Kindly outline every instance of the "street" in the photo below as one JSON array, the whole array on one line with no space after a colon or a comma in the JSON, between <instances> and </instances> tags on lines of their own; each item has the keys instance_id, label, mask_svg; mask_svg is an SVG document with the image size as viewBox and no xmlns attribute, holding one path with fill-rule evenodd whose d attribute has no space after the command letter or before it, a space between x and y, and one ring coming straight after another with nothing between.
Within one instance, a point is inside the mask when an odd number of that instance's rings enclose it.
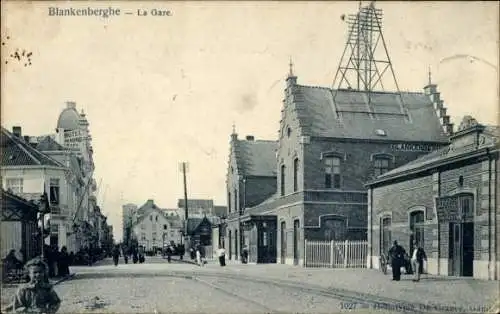
<instances>
[{"instance_id":1,"label":"street","mask_svg":"<svg viewBox=\"0 0 500 314\"><path fill-rule=\"evenodd\" d=\"M464 312L471 313L488 312L495 300L495 296L498 291L494 281L473 281L427 278L417 284L408 279L395 284L379 272L363 269L306 269L283 265L252 265L230 264L223 269L213 262L203 267L174 261L170 264L160 257L148 257L145 264L119 264L116 268L109 258L93 266L72 267L73 278L56 285L55 289L63 301L59 313L109 312L124 313L302 313L380 312L405 312L410 313L433 312ZM2 296L2 307L16 289L3 287Z\"/></svg>"}]
</instances>

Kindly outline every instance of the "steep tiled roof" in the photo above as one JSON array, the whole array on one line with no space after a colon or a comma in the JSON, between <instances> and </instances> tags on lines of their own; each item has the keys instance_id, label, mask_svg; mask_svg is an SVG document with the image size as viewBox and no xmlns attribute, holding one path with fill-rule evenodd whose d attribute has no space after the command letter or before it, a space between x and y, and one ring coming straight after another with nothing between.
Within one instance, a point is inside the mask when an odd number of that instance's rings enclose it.
<instances>
[{"instance_id":1,"label":"steep tiled roof","mask_svg":"<svg viewBox=\"0 0 500 314\"><path fill-rule=\"evenodd\" d=\"M34 148L22 139L15 136L4 128L2 128L0 142L1 142L2 166L28 166L35 165L48 166L65 167L55 160Z\"/></svg>"},{"instance_id":2,"label":"steep tiled roof","mask_svg":"<svg viewBox=\"0 0 500 314\"><path fill-rule=\"evenodd\" d=\"M244 140L239 140L236 145L235 151L238 168L243 174L250 176L267 176L272 177L276 176L276 157L277 141L258 140L252 141Z\"/></svg>"},{"instance_id":3,"label":"steep tiled roof","mask_svg":"<svg viewBox=\"0 0 500 314\"><path fill-rule=\"evenodd\" d=\"M187 232L188 234L192 234L201 223L204 219L205 218L188 218L187 221Z\"/></svg>"},{"instance_id":4,"label":"steep tiled roof","mask_svg":"<svg viewBox=\"0 0 500 314\"><path fill-rule=\"evenodd\" d=\"M411 119L407 122L401 113L400 98L398 94L385 92L372 92L371 97L371 105L374 114L372 117L366 112L370 110L367 105L368 101L366 93L354 90L338 90L334 101L335 90L327 88L295 85L295 92L297 103L297 113L300 125L304 128L306 135L326 137L335 137L359 139L381 139L405 141L447 142L447 137L443 130L430 98L423 93L413 93L403 92L402 97ZM385 130L386 136L377 136L376 130ZM342 112L338 118L336 111Z\"/></svg>"},{"instance_id":5,"label":"steep tiled roof","mask_svg":"<svg viewBox=\"0 0 500 314\"><path fill-rule=\"evenodd\" d=\"M44 136L39 142L36 146L36 148L40 151L63 151L66 149L61 145L59 144L53 139L49 136Z\"/></svg>"}]
</instances>

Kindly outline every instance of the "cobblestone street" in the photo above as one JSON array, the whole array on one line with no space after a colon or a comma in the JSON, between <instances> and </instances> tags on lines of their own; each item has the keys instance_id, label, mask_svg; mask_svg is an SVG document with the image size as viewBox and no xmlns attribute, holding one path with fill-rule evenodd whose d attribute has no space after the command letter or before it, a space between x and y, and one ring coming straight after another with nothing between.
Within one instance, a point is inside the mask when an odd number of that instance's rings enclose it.
<instances>
[{"instance_id":1,"label":"cobblestone street","mask_svg":"<svg viewBox=\"0 0 500 314\"><path fill-rule=\"evenodd\" d=\"M224 268L212 263L202 267L187 263L174 262L170 264L160 258L154 257L147 260L145 264L121 264L116 268L108 259L95 266L71 268L74 278L54 286L63 301L60 313L90 312L119 313L231 313L235 312L250 313L319 313L364 312L464 312L471 313L488 312L495 300L498 290L496 282L447 278L426 277L419 283L412 282L410 276L397 283L390 281L390 277L375 271L363 269L307 269L284 265L253 265L231 264ZM2 307L15 290L12 286L2 290Z\"/></svg>"}]
</instances>

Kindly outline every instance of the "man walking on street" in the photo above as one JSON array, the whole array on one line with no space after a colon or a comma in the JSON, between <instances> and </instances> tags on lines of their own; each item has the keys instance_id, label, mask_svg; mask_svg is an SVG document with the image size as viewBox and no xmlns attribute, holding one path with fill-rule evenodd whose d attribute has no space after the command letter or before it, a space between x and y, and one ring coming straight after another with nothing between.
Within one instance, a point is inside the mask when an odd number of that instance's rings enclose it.
<instances>
[{"instance_id":1,"label":"man walking on street","mask_svg":"<svg viewBox=\"0 0 500 314\"><path fill-rule=\"evenodd\" d=\"M394 241L393 245L389 251L389 256L391 260L391 266L392 270L393 278L392 280L396 281L400 281L401 273L401 266L402 266L405 253L405 250L399 245L397 241Z\"/></svg>"},{"instance_id":2,"label":"man walking on street","mask_svg":"<svg viewBox=\"0 0 500 314\"><path fill-rule=\"evenodd\" d=\"M219 247L217 254L218 253L219 262L221 267L222 267L226 266L225 261L225 249L223 247Z\"/></svg>"},{"instance_id":3,"label":"man walking on street","mask_svg":"<svg viewBox=\"0 0 500 314\"><path fill-rule=\"evenodd\" d=\"M423 261L428 259L427 258L425 252L421 246L420 243L415 242L414 245L414 249L411 260L412 268L415 273L415 279L413 279L413 281L418 282L420 279L420 275L423 271Z\"/></svg>"}]
</instances>

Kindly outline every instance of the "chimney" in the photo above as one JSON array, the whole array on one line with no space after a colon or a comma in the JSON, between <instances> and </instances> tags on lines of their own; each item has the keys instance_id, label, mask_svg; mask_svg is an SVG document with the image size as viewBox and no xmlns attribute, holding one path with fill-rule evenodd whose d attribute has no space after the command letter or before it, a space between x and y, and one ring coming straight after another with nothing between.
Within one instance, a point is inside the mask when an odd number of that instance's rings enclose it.
<instances>
[{"instance_id":1,"label":"chimney","mask_svg":"<svg viewBox=\"0 0 500 314\"><path fill-rule=\"evenodd\" d=\"M66 104L68 109L76 109L76 103L73 101L67 101Z\"/></svg>"},{"instance_id":2,"label":"chimney","mask_svg":"<svg viewBox=\"0 0 500 314\"><path fill-rule=\"evenodd\" d=\"M14 126L12 129L12 131L13 135L19 138L23 137L22 136L22 130L20 126Z\"/></svg>"},{"instance_id":3,"label":"chimney","mask_svg":"<svg viewBox=\"0 0 500 314\"><path fill-rule=\"evenodd\" d=\"M254 141L254 136L252 135L247 135L246 138L247 141Z\"/></svg>"}]
</instances>

